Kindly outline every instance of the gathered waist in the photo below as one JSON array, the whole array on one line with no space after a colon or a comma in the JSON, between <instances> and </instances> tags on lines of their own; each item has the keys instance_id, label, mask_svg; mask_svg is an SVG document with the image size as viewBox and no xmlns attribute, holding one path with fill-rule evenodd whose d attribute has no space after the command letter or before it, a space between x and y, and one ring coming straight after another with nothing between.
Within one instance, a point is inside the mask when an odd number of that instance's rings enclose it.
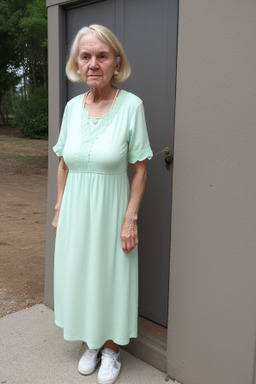
<instances>
[{"instance_id":1,"label":"gathered waist","mask_svg":"<svg viewBox=\"0 0 256 384\"><path fill-rule=\"evenodd\" d=\"M107 176L124 175L128 174L127 173L127 171L113 172L111 173L110 171L109 173L105 172L96 171L84 170L71 170L73 169L69 170L69 173L80 174L102 175Z\"/></svg>"}]
</instances>

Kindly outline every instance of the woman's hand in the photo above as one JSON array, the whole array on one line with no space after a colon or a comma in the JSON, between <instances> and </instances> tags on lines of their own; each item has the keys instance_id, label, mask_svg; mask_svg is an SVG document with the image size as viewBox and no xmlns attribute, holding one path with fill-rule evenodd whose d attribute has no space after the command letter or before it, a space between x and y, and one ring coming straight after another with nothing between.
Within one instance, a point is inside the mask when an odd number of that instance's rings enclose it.
<instances>
[{"instance_id":1,"label":"woman's hand","mask_svg":"<svg viewBox=\"0 0 256 384\"><path fill-rule=\"evenodd\" d=\"M55 207L55 213L54 217L52 221L52 227L54 231L55 235L56 235L57 228L59 216L60 208L64 191L65 186L67 177L69 171L67 166L64 161L63 157L60 157L60 160L58 168L57 177L57 201Z\"/></svg>"},{"instance_id":2,"label":"woman's hand","mask_svg":"<svg viewBox=\"0 0 256 384\"><path fill-rule=\"evenodd\" d=\"M121 242L123 251L127 254L128 253L135 248L138 243L138 232L137 223L139 207L143 196L146 180L147 175L146 164L146 160L138 161L132 165L133 176L132 178L130 198L128 204L121 232Z\"/></svg>"},{"instance_id":3,"label":"woman's hand","mask_svg":"<svg viewBox=\"0 0 256 384\"><path fill-rule=\"evenodd\" d=\"M138 236L137 219L125 219L122 226L121 235L121 243L123 251L127 254L132 250L135 248L138 243Z\"/></svg>"},{"instance_id":4,"label":"woman's hand","mask_svg":"<svg viewBox=\"0 0 256 384\"><path fill-rule=\"evenodd\" d=\"M55 210L55 214L53 219L52 222L52 227L54 231L55 235L56 235L58 221L59 215L59 210Z\"/></svg>"}]
</instances>

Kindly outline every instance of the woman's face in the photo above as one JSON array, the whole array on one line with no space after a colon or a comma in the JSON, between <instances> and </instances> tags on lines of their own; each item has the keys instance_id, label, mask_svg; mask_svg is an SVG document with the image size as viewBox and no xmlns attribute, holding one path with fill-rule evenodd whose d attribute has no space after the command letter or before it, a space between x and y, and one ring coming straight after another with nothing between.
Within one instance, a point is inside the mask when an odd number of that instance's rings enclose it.
<instances>
[{"instance_id":1,"label":"woman's face","mask_svg":"<svg viewBox=\"0 0 256 384\"><path fill-rule=\"evenodd\" d=\"M119 70L119 64L117 60L111 47L110 47L99 39L93 34L89 34L82 37L79 43L78 61L78 65L81 75L83 81L91 88L103 88L111 83L112 78L115 70Z\"/></svg>"}]
</instances>

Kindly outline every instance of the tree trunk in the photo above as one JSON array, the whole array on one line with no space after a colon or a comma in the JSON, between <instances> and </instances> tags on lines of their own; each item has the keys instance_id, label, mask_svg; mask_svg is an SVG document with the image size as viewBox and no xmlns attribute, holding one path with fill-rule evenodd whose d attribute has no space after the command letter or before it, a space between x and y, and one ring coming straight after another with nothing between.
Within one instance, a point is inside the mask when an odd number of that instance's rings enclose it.
<instances>
[{"instance_id":1,"label":"tree trunk","mask_svg":"<svg viewBox=\"0 0 256 384\"><path fill-rule=\"evenodd\" d=\"M2 95L0 95L0 113L3 125L4 124L6 124L6 122L4 114L2 110Z\"/></svg>"}]
</instances>

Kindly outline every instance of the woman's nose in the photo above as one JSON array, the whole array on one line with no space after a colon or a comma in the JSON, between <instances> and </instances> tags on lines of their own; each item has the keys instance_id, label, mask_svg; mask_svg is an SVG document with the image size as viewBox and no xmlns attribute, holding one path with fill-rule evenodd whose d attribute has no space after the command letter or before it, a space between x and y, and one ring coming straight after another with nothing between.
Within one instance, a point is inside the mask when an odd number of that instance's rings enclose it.
<instances>
[{"instance_id":1,"label":"woman's nose","mask_svg":"<svg viewBox=\"0 0 256 384\"><path fill-rule=\"evenodd\" d=\"M98 67L97 58L93 56L92 55L90 62L90 68L92 69L96 69Z\"/></svg>"}]
</instances>

